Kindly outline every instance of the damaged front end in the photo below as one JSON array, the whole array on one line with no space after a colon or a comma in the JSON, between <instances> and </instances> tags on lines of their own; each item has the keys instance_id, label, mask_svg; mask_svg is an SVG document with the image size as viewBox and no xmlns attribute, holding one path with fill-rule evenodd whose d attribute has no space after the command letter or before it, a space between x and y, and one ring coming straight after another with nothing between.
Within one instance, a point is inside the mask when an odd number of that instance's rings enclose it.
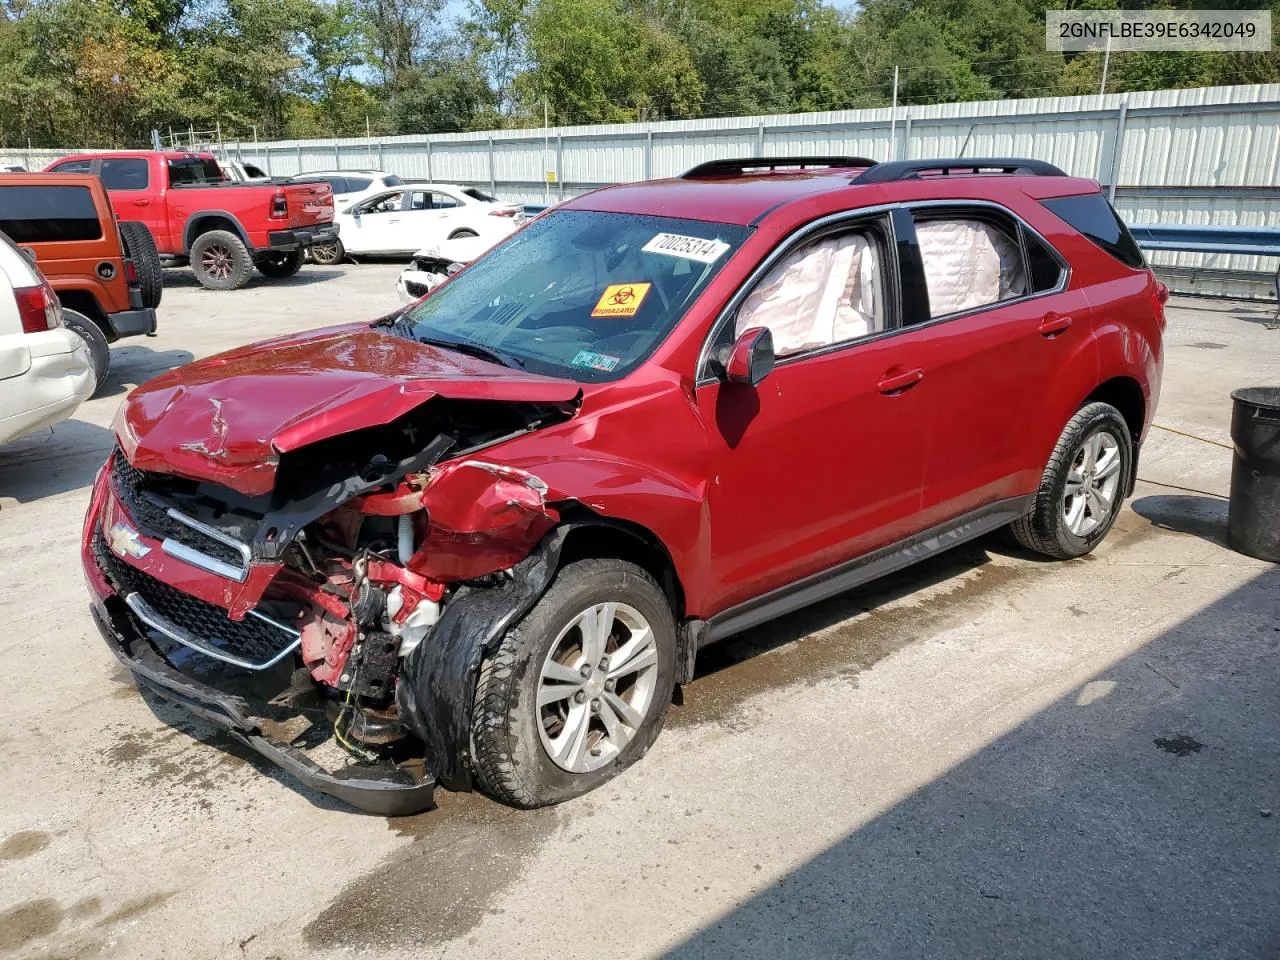
<instances>
[{"instance_id":1,"label":"damaged front end","mask_svg":"<svg viewBox=\"0 0 1280 960\"><path fill-rule=\"evenodd\" d=\"M113 651L146 688L217 725L319 791L380 815L405 814L431 807L434 784L469 789L468 726L475 675L486 650L537 601L554 576L563 529L544 483L527 472L485 459L487 447L571 417L581 398L529 402L436 396L387 423L331 436L277 453L270 490L263 492L260 472L238 491L215 469L206 480L136 467L119 447L98 477L84 535L83 557L97 624Z\"/></svg>"}]
</instances>

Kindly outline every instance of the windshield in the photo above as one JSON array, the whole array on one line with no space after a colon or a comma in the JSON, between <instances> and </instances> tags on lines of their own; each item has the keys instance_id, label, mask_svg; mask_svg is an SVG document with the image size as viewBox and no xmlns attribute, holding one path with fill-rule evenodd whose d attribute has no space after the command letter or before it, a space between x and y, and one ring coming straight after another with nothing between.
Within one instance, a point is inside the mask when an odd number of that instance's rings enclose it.
<instances>
[{"instance_id":1,"label":"windshield","mask_svg":"<svg viewBox=\"0 0 1280 960\"><path fill-rule=\"evenodd\" d=\"M411 309L404 319L418 340L469 343L502 355L532 372L590 383L616 379L630 372L649 356L748 235L747 227L672 218L585 211L556 211L539 218Z\"/></svg>"}]
</instances>

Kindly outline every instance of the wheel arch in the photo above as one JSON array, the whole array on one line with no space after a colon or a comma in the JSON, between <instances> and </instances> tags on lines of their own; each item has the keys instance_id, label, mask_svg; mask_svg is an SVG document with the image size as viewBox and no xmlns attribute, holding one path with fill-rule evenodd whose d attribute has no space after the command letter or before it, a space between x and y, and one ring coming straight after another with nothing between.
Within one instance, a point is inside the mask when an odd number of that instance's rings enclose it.
<instances>
[{"instance_id":1,"label":"wheel arch","mask_svg":"<svg viewBox=\"0 0 1280 960\"><path fill-rule=\"evenodd\" d=\"M1081 408L1093 402L1105 402L1116 408L1124 418L1135 446L1140 442L1146 421L1146 398L1140 384L1131 376L1124 375L1113 377L1099 384L1080 404Z\"/></svg>"},{"instance_id":2,"label":"wheel arch","mask_svg":"<svg viewBox=\"0 0 1280 960\"><path fill-rule=\"evenodd\" d=\"M185 253L189 254L192 244L200 235L215 230L226 230L236 235L252 253L253 247L243 226L235 216L228 211L218 210L208 210L192 215L185 226L183 248Z\"/></svg>"},{"instance_id":3,"label":"wheel arch","mask_svg":"<svg viewBox=\"0 0 1280 960\"><path fill-rule=\"evenodd\" d=\"M567 511L563 516L567 529L557 569L577 560L610 558L631 562L648 572L662 586L678 623L685 616L685 595L678 571L668 549L653 532L635 522L596 515L585 509Z\"/></svg>"}]
</instances>

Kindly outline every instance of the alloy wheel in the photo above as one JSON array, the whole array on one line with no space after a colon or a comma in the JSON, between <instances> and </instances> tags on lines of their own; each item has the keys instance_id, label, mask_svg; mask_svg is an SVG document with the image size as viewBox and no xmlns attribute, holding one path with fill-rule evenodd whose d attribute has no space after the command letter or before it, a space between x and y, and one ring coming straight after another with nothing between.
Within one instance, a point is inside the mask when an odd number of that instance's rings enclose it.
<instances>
[{"instance_id":1,"label":"alloy wheel","mask_svg":"<svg viewBox=\"0 0 1280 960\"><path fill-rule=\"evenodd\" d=\"M556 638L542 666L537 690L538 730L543 747L556 766L573 773L588 773L611 763L640 730L653 705L658 665L658 652L654 633L646 619L635 608L623 603L606 602L593 605L572 618Z\"/></svg>"},{"instance_id":2,"label":"alloy wheel","mask_svg":"<svg viewBox=\"0 0 1280 960\"><path fill-rule=\"evenodd\" d=\"M1073 461L1069 471L1063 499L1063 516L1066 527L1074 535L1083 539L1107 521L1116 504L1119 490L1122 461L1121 446L1116 437L1108 430L1099 430L1087 437Z\"/></svg>"},{"instance_id":3,"label":"alloy wheel","mask_svg":"<svg viewBox=\"0 0 1280 960\"><path fill-rule=\"evenodd\" d=\"M233 267L233 260L231 250L219 244L214 244L205 249L201 259L202 267L206 274L225 281L231 275Z\"/></svg>"}]
</instances>

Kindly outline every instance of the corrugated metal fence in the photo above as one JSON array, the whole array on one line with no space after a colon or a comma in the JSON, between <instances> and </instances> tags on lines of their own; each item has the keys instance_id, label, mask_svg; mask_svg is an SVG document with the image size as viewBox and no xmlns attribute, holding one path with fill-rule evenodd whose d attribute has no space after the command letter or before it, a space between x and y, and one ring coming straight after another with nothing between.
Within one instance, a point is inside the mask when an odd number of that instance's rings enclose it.
<instances>
[{"instance_id":1,"label":"corrugated metal fence","mask_svg":"<svg viewBox=\"0 0 1280 960\"><path fill-rule=\"evenodd\" d=\"M373 168L409 176L486 186L504 198L531 203L551 202L603 184L674 175L702 161L723 157L852 154L880 159L955 156L1031 156L1055 163L1071 174L1096 178L1109 190L1119 211L1129 223L1174 223L1280 227L1280 83L1091 96L972 102L854 111L394 137L222 144L225 156L255 163L277 177L318 170ZM1182 291L1273 297L1269 276L1277 270L1277 258L1158 252L1151 257ZM0 160L38 169L67 151L0 151Z\"/></svg>"}]
</instances>

